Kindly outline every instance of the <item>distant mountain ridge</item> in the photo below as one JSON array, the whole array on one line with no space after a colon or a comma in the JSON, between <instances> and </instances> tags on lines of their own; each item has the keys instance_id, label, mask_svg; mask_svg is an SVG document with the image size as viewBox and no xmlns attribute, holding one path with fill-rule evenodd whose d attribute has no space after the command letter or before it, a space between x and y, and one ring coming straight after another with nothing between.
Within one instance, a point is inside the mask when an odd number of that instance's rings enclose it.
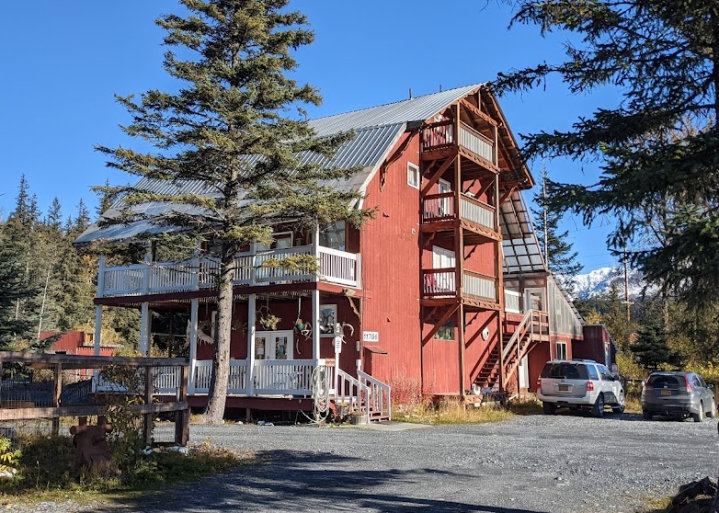
<instances>
[{"instance_id":1,"label":"distant mountain ridge","mask_svg":"<svg viewBox=\"0 0 719 513\"><path fill-rule=\"evenodd\" d=\"M584 274L579 274L573 278L573 291L572 296L576 299L587 299L599 296L609 291L614 284L620 297L624 298L624 271L622 267L603 267ZM638 271L629 269L628 276L628 287L629 297L633 299L640 295L645 285L642 274Z\"/></svg>"}]
</instances>

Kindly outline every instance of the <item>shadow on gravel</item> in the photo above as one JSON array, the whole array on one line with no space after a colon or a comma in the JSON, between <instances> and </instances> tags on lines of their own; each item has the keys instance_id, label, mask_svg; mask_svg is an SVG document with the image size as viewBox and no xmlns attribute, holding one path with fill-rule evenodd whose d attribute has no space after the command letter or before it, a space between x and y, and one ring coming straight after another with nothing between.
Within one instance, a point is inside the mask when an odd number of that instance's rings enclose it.
<instances>
[{"instance_id":1,"label":"shadow on gravel","mask_svg":"<svg viewBox=\"0 0 719 513\"><path fill-rule=\"evenodd\" d=\"M469 479L474 486L481 487L481 476L453 473L428 469L404 470L353 470L353 462L359 459L318 452L279 451L259 452L257 465L241 467L230 473L206 478L199 482L187 483L139 497L130 497L111 505L107 504L94 511L101 513L139 511L149 513L183 512L288 511L292 512L313 511L354 512L358 510L404 512L428 511L433 513L468 512L499 513L547 513L528 509L488 506L462 501L462 495L455 493L451 500L434 499L432 494L444 494L437 481L450 484ZM422 497L414 497L413 489Z\"/></svg>"},{"instance_id":2,"label":"shadow on gravel","mask_svg":"<svg viewBox=\"0 0 719 513\"><path fill-rule=\"evenodd\" d=\"M615 413L607 411L602 418L595 419L601 421L607 419L626 421L643 421L642 415L633 413ZM558 416L583 417L590 418L595 418L589 413L585 412L573 411L566 409L556 411L555 415Z\"/></svg>"}]
</instances>

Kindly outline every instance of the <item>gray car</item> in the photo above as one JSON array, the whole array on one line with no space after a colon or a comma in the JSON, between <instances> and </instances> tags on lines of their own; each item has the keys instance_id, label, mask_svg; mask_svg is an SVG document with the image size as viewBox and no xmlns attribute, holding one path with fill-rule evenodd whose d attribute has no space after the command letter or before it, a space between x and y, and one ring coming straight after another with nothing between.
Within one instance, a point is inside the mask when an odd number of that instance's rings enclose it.
<instances>
[{"instance_id":1,"label":"gray car","mask_svg":"<svg viewBox=\"0 0 719 513\"><path fill-rule=\"evenodd\" d=\"M654 372L645 381L641 396L641 400L644 419L649 420L655 415L663 415L682 419L691 416L695 422L701 422L705 416L714 418L716 410L716 404L712 385L708 385L697 373L676 371L668 371L666 372Z\"/></svg>"}]
</instances>

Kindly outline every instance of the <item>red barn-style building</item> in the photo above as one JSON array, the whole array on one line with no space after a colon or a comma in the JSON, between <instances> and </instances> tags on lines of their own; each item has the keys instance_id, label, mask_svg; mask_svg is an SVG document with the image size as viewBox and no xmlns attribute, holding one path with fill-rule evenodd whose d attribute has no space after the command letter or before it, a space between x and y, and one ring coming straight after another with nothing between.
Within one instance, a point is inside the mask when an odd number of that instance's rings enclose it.
<instances>
[{"instance_id":1,"label":"red barn-style building","mask_svg":"<svg viewBox=\"0 0 719 513\"><path fill-rule=\"evenodd\" d=\"M40 337L40 341L44 341L52 337L57 337L48 350L49 353L74 355L91 356L95 354L94 334L81 331L68 331L64 332L41 332ZM114 356L117 347L112 345L103 345L99 347L99 356Z\"/></svg>"},{"instance_id":2,"label":"red barn-style building","mask_svg":"<svg viewBox=\"0 0 719 513\"><path fill-rule=\"evenodd\" d=\"M554 357L572 358L572 345L582 340L582 321L544 263L522 194L534 185L533 176L519 157L517 143L494 95L481 83L311 121L320 136L354 129L356 136L339 150L332 163L343 167L360 166L361 172L335 186L360 191L364 197L355 207L376 209L376 216L359 231L342 222L308 231L291 225L276 225L272 246L254 245L238 256L228 407L284 410L309 408L320 387L332 400L346 403L349 398L373 397L371 413L376 419L389 417L389 399L401 400L409 394L469 397L491 390L517 392L532 389L543 364ZM141 350L148 354L151 337L149 312L186 311L190 366L189 391L194 405L206 402L212 363L212 333L217 299L211 278L217 266L212 247L202 246L192 258L178 262L152 261L159 250L153 243L144 262L108 268L101 259L96 304L98 325L104 308L137 308L142 311ZM148 222L131 226L91 227L75 242L126 242L141 233L161 230ZM319 275L262 266L264 260L299 254L315 255L320 265ZM157 192L193 186L142 180L137 185ZM158 210L168 206L157 204L145 207Z\"/></svg>"}]
</instances>

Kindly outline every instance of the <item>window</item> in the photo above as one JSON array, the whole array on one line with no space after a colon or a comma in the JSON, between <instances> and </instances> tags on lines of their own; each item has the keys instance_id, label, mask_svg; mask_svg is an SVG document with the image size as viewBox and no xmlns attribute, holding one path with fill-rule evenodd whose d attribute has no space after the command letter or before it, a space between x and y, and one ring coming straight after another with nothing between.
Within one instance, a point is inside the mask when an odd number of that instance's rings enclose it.
<instances>
[{"instance_id":1,"label":"window","mask_svg":"<svg viewBox=\"0 0 719 513\"><path fill-rule=\"evenodd\" d=\"M445 323L437 332L434 338L438 340L454 340L454 332L455 326L454 322L450 320Z\"/></svg>"},{"instance_id":2,"label":"window","mask_svg":"<svg viewBox=\"0 0 719 513\"><path fill-rule=\"evenodd\" d=\"M599 370L603 381L612 381L613 379L611 373L607 367L602 365L599 365Z\"/></svg>"},{"instance_id":3,"label":"window","mask_svg":"<svg viewBox=\"0 0 719 513\"><path fill-rule=\"evenodd\" d=\"M562 342L557 342L555 348L556 346L556 359L561 360L566 360L567 358L567 344Z\"/></svg>"},{"instance_id":4,"label":"window","mask_svg":"<svg viewBox=\"0 0 719 513\"><path fill-rule=\"evenodd\" d=\"M587 365L587 369L589 377L589 379L594 380L599 380L599 375L595 366L591 365Z\"/></svg>"},{"instance_id":5,"label":"window","mask_svg":"<svg viewBox=\"0 0 719 513\"><path fill-rule=\"evenodd\" d=\"M346 222L342 220L324 226L320 231L320 245L326 247L343 251L346 249Z\"/></svg>"},{"instance_id":6,"label":"window","mask_svg":"<svg viewBox=\"0 0 719 513\"><path fill-rule=\"evenodd\" d=\"M407 184L415 188L420 189L420 178L419 167L412 163L407 163Z\"/></svg>"}]
</instances>

